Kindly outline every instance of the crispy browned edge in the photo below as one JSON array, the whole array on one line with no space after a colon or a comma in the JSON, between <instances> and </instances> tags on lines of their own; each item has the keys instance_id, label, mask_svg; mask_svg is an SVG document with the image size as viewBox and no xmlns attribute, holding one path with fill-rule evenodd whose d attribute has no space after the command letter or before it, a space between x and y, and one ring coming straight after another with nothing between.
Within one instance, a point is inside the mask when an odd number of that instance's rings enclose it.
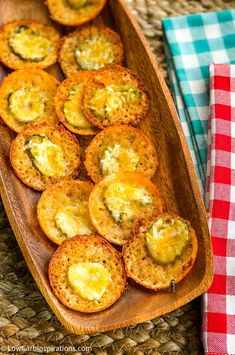
<instances>
[{"instance_id":1,"label":"crispy browned edge","mask_svg":"<svg viewBox=\"0 0 235 355\"><path fill-rule=\"evenodd\" d=\"M68 78L61 82L57 90L57 92L55 98L55 107L56 113L59 119L64 125L67 129L74 133L81 135L95 135L98 131L97 127L92 128L88 129L78 129L74 127L70 124L67 121L63 112L63 107L67 97L66 98L61 89L62 88L66 88L67 91L69 87L72 83L76 83L82 82L86 83L93 74L93 72L91 71L78 71L78 72L68 77Z\"/></svg>"},{"instance_id":2,"label":"crispy browned edge","mask_svg":"<svg viewBox=\"0 0 235 355\"><path fill-rule=\"evenodd\" d=\"M42 23L38 21L26 19L20 19L22 20L18 20L10 21L4 24L0 27L0 45L1 43L1 33L6 34L6 26L10 25L14 28L22 23L30 25L32 24L37 27L37 25L42 26L45 28L45 33L47 28L54 30L54 35L58 35L58 41L57 43L53 42L53 44L55 48L57 54L54 59L45 64L38 62L29 62L22 60L17 56L16 55L17 61L18 62L22 61L22 65L18 65L12 64L12 60L8 61L4 60L3 61L0 53L0 62L1 62L6 66L11 69L15 70L27 68L25 67L29 66L33 66L42 69L46 68L57 62L58 57L58 53L61 43L60 33L58 32L56 28L51 25ZM11 50L9 47L9 53L14 54Z\"/></svg>"},{"instance_id":3,"label":"crispy browned edge","mask_svg":"<svg viewBox=\"0 0 235 355\"><path fill-rule=\"evenodd\" d=\"M134 273L129 270L125 256L128 248L134 240L138 238L139 234L139 230L145 222L150 224L154 221L164 216L168 216L173 218L178 217L185 223L189 226L191 236L192 240L193 250L192 248L191 264L186 267L184 271L180 274L178 278L174 279L175 283L176 284L183 280L192 269L195 262L198 250L198 243L196 233L189 221L183 218L172 212L164 212L164 213L140 220L136 222L131 233L130 237L123 247L122 253L125 265L126 273L127 271L127 276L134 280L138 284L139 284L145 288L155 291L168 288L169 287L169 283L164 286L155 286L147 285L136 277Z\"/></svg>"},{"instance_id":4,"label":"crispy browned edge","mask_svg":"<svg viewBox=\"0 0 235 355\"><path fill-rule=\"evenodd\" d=\"M58 196L61 194L57 191L63 191L64 186L73 185L77 187L78 187L83 184L83 190L89 187L93 188L94 186L91 182L87 181L78 180L74 180L70 179L72 180L63 180L50 186L45 190L43 192L37 204L37 218L42 229L45 235L53 242L58 245L59 245L64 241L60 238L52 237L45 226L44 220L41 216L41 208L42 204L45 204L47 199L47 194L52 195L54 194Z\"/></svg>"},{"instance_id":5,"label":"crispy browned edge","mask_svg":"<svg viewBox=\"0 0 235 355\"><path fill-rule=\"evenodd\" d=\"M64 21L56 16L55 15L55 8L51 4L51 0L45 0L45 4L46 4L48 8L52 19L57 22L65 26L79 26L83 25L92 20L96 18L100 13L103 9L107 1L108 0L100 0L100 4L98 8L98 5L97 7L92 14L92 15L86 17L79 21ZM64 13L61 15L63 16L66 14Z\"/></svg>"},{"instance_id":6,"label":"crispy browned edge","mask_svg":"<svg viewBox=\"0 0 235 355\"><path fill-rule=\"evenodd\" d=\"M97 73L99 76L102 72L105 78L106 71L110 72L112 71L115 76L115 72L124 73L128 73L129 77L134 80L137 84L138 89L144 94L146 98L145 103L145 110L142 110L141 114L138 114L133 121L124 123L122 124L132 125L136 126L146 115L149 109L150 105L150 95L142 80L135 72L130 69L123 67L119 65L110 65L99 71ZM96 86L96 73L94 73L93 77L88 81L84 91L83 102L83 110L85 115L93 124L102 129L109 127L102 124L102 119L98 118L92 112L89 108L87 103L88 103L90 96L90 89ZM121 125L121 122L117 121L114 125Z\"/></svg>"},{"instance_id":7,"label":"crispy browned edge","mask_svg":"<svg viewBox=\"0 0 235 355\"><path fill-rule=\"evenodd\" d=\"M105 32L114 37L119 47L120 61L115 65L123 65L124 61L124 48L121 39L120 35L116 32L114 31L110 28L102 24L94 24L92 25L84 25L80 27L76 30L61 38L60 43L60 47L58 55L58 61L63 72L66 77L68 77L71 75L68 75L64 62L62 53L63 51L63 46L67 39L68 38L76 36L78 34L85 29L89 27L95 27L99 29L99 31ZM111 64L104 67L107 68L113 66L113 64ZM94 70L94 72L98 72L100 70ZM77 71L81 70L78 67Z\"/></svg>"},{"instance_id":8,"label":"crispy browned edge","mask_svg":"<svg viewBox=\"0 0 235 355\"><path fill-rule=\"evenodd\" d=\"M126 287L127 281L127 277L124 263L123 259L122 254L117 251L106 239L99 235L78 235L74 237L67 240L63 241L60 245L56 250L51 259L49 264L48 271L49 281L51 286L54 293L65 306L74 310L86 313L93 313L102 311L109 307L113 304L120 298L124 291ZM64 299L60 298L57 291L57 279L53 276L54 270L57 270L57 259L60 259L64 252L68 243L72 243L76 242L80 245L89 243L92 239L96 239L97 243L99 243L103 247L107 249L112 256L114 256L118 263L122 263L123 267L122 280L123 278L123 286L120 291L117 297L112 302L101 308L97 310L82 310L75 307L73 308L66 303Z\"/></svg>"},{"instance_id":9,"label":"crispy browned edge","mask_svg":"<svg viewBox=\"0 0 235 355\"><path fill-rule=\"evenodd\" d=\"M110 242L117 245L123 246L126 242L127 241L122 241L118 242L117 239L115 239L111 237L107 238L106 236L102 235L102 231L100 230L99 226L96 222L96 218L92 208L91 207L93 196L97 194L97 191L103 190L107 183L111 182L114 179L119 175L120 176L126 175L127 178L126 181L128 184L128 175L131 176L135 175L136 179L134 180L140 182L145 186L146 186L146 182L150 183L151 187L151 191L152 193L154 189L154 196L158 198L159 204L159 210L164 211L164 201L162 196L160 193L158 186L155 184L143 174L142 173L125 172L109 175L104 178L99 182L96 184L93 190L90 195L88 206L89 206L89 213L91 221L95 228L101 236ZM108 218L112 218L111 216Z\"/></svg>"},{"instance_id":10,"label":"crispy browned edge","mask_svg":"<svg viewBox=\"0 0 235 355\"><path fill-rule=\"evenodd\" d=\"M25 68L14 71L7 76L5 76L0 85L0 97L2 91L5 92L4 87L5 83L9 83L14 82L12 81L17 82L17 75L24 74L25 78L30 79L33 73L34 72L38 72L36 73L42 76L43 76L43 81L45 84L45 81L49 82L54 82L57 87L59 85L59 81L53 76L39 68L34 66L30 64L26 67ZM21 132L12 126L14 125L9 125L7 118L4 117L6 116L1 115L1 118L4 123L11 129L17 133ZM31 124L25 124L25 127L27 127ZM21 85L20 81L18 85Z\"/></svg>"},{"instance_id":11,"label":"crispy browned edge","mask_svg":"<svg viewBox=\"0 0 235 355\"><path fill-rule=\"evenodd\" d=\"M88 174L94 182L99 182L103 177L102 173L96 173L96 169L98 170L98 167L96 165L96 157L99 153L99 147L103 142L104 137L109 134L112 135L112 132L120 131L122 135L130 134L134 135L140 139L147 142L148 146L152 151L152 155L149 156L154 167L153 167L151 175L146 175L150 178L154 177L158 164L157 155L156 150L152 142L148 136L141 130L127 125L117 125L115 126L107 127L95 136L87 148L85 154L85 158L84 165L86 169ZM140 148L140 154L142 151ZM94 170L94 165L96 168ZM100 168L99 171L100 172Z\"/></svg>"},{"instance_id":12,"label":"crispy browned edge","mask_svg":"<svg viewBox=\"0 0 235 355\"><path fill-rule=\"evenodd\" d=\"M23 180L21 175L14 167L13 151L14 148L15 150L15 145L20 135L25 137L25 138L32 133L27 133L33 130L33 132L36 125L36 127L40 126L44 127L45 126L51 126L51 129L56 129L62 132L66 132L74 142L81 156L81 149L78 141L74 135L72 134L61 125L56 125L41 123L33 125L32 125L26 128L16 136L16 138L11 142L9 154L10 161L12 166L14 170L15 175L26 185L30 187L35 190L42 191L46 189L47 188L38 188L32 184L27 183ZM79 171L79 170L73 172L70 175L66 176L62 179L59 181L78 177ZM80 160L79 162L78 169L80 168L81 162L81 157L80 155Z\"/></svg>"}]
</instances>

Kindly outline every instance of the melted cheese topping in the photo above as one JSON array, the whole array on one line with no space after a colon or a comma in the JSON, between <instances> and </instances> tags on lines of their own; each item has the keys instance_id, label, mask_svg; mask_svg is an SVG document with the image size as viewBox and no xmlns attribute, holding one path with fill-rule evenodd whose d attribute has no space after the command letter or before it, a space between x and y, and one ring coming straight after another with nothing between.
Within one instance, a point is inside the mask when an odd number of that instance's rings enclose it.
<instances>
[{"instance_id":1,"label":"melted cheese topping","mask_svg":"<svg viewBox=\"0 0 235 355\"><path fill-rule=\"evenodd\" d=\"M140 212L140 206L149 205L152 201L152 199L148 192L143 188L134 187L124 183L113 182L108 185L104 192L103 196L105 205L112 215L116 222L120 222L120 223L129 221L136 218Z\"/></svg>"},{"instance_id":2,"label":"melted cheese topping","mask_svg":"<svg viewBox=\"0 0 235 355\"><path fill-rule=\"evenodd\" d=\"M64 104L64 109L63 109L65 117L68 123L74 127L78 127L81 129L88 129L92 127L94 127L86 118L83 113L82 108L81 110L83 95L84 89L84 85L80 84L72 91L70 93L68 98Z\"/></svg>"},{"instance_id":3,"label":"melted cheese topping","mask_svg":"<svg viewBox=\"0 0 235 355\"><path fill-rule=\"evenodd\" d=\"M172 218L164 217L160 218L154 223L146 234L146 242L148 250L152 258L157 262L164 264L173 263L176 257L181 255L184 249L190 238L189 230L187 224L178 218Z\"/></svg>"},{"instance_id":4,"label":"melted cheese topping","mask_svg":"<svg viewBox=\"0 0 235 355\"><path fill-rule=\"evenodd\" d=\"M15 54L19 56L23 59L33 61L40 61L44 59L51 51L51 43L48 38L47 38L41 34L35 32L26 26L21 26L16 29L10 36L9 41L9 45Z\"/></svg>"},{"instance_id":5,"label":"melted cheese topping","mask_svg":"<svg viewBox=\"0 0 235 355\"><path fill-rule=\"evenodd\" d=\"M58 229L69 238L79 234L84 235L94 234L95 231L89 219L88 214L88 201L79 201L76 206L65 206L58 209L55 215L55 222Z\"/></svg>"},{"instance_id":6,"label":"melted cheese topping","mask_svg":"<svg viewBox=\"0 0 235 355\"><path fill-rule=\"evenodd\" d=\"M99 300L107 289L108 286L112 280L111 275L107 268L103 264L99 263L89 262L80 262L71 265L68 270L67 274L67 278L69 286L73 289L73 291L83 298L90 301Z\"/></svg>"},{"instance_id":7,"label":"melted cheese topping","mask_svg":"<svg viewBox=\"0 0 235 355\"><path fill-rule=\"evenodd\" d=\"M96 70L100 69L113 62L114 56L112 48L110 44L103 36L97 36L92 38L87 39L80 43L78 48L75 51L75 57L78 64L83 70Z\"/></svg>"},{"instance_id":8,"label":"melted cheese topping","mask_svg":"<svg viewBox=\"0 0 235 355\"><path fill-rule=\"evenodd\" d=\"M131 148L127 149L123 148L120 144L116 144L113 146L108 146L103 153L100 159L100 165L103 176L110 175L108 174L116 173L121 169L125 169L125 171L135 171L138 165L140 159L138 155L135 150Z\"/></svg>"},{"instance_id":9,"label":"melted cheese topping","mask_svg":"<svg viewBox=\"0 0 235 355\"><path fill-rule=\"evenodd\" d=\"M17 121L24 123L29 123L34 122L42 116L44 112L45 106L45 100L43 96L40 92L21 89L14 92L9 96L9 109L14 116Z\"/></svg>"},{"instance_id":10,"label":"melted cheese topping","mask_svg":"<svg viewBox=\"0 0 235 355\"><path fill-rule=\"evenodd\" d=\"M63 149L60 145L54 144L47 136L43 135L34 135L30 137L25 147L26 151L33 162L34 166L44 175L52 177L58 177L63 176L65 172L66 164Z\"/></svg>"},{"instance_id":11,"label":"melted cheese topping","mask_svg":"<svg viewBox=\"0 0 235 355\"><path fill-rule=\"evenodd\" d=\"M88 0L67 0L69 4L73 7L77 9L82 7L87 4Z\"/></svg>"},{"instance_id":12,"label":"melted cheese topping","mask_svg":"<svg viewBox=\"0 0 235 355\"><path fill-rule=\"evenodd\" d=\"M89 106L92 111L99 116L103 117L107 116L114 111L125 105L130 105L137 101L141 99L142 96L140 91L136 89L129 86L122 86L110 85L102 89L98 89L90 100L89 102Z\"/></svg>"}]
</instances>

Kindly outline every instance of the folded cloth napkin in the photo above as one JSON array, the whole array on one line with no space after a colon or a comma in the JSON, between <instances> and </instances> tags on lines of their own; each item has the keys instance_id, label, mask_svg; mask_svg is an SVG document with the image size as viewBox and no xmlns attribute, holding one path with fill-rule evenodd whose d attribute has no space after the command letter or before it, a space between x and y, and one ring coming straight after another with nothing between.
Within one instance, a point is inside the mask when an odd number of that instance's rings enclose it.
<instances>
[{"instance_id":1,"label":"folded cloth napkin","mask_svg":"<svg viewBox=\"0 0 235 355\"><path fill-rule=\"evenodd\" d=\"M208 149L209 167L210 173L207 180L207 188L209 195L209 209L211 213L209 224L212 240L214 257L215 273L213 282L207 293L203 295L203 326L202 326L204 346L206 354L214 355L219 354L235 354L235 65L219 64L210 64L210 145Z\"/></svg>"},{"instance_id":2,"label":"folded cloth napkin","mask_svg":"<svg viewBox=\"0 0 235 355\"><path fill-rule=\"evenodd\" d=\"M235 10L227 10L223 11L168 18L162 20L164 35L165 50L166 54L170 80L173 94L185 135L187 139L203 193L205 192L206 175L207 153L207 142L209 106L209 63L235 63Z\"/></svg>"},{"instance_id":3,"label":"folded cloth napkin","mask_svg":"<svg viewBox=\"0 0 235 355\"><path fill-rule=\"evenodd\" d=\"M221 64L222 63L235 63L235 10L228 10L212 13L200 14L164 19L163 24L165 48L170 80L173 94L184 132L190 148L203 193L207 192L209 207L211 214L209 224L212 240L215 264L215 275L212 285L207 293L203 295L203 323L202 330L205 353L209 355L235 354L235 65ZM209 79L210 75L211 90L210 94L211 112L209 123L209 136L208 132L209 104ZM207 145L209 148L207 157Z\"/></svg>"}]
</instances>

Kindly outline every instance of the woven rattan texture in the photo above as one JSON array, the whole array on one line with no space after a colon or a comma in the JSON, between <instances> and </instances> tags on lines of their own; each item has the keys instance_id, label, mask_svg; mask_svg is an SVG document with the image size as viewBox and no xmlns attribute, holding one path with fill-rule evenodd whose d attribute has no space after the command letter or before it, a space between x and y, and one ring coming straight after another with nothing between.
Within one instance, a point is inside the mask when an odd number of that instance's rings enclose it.
<instances>
[{"instance_id":1,"label":"woven rattan texture","mask_svg":"<svg viewBox=\"0 0 235 355\"><path fill-rule=\"evenodd\" d=\"M68 333L59 323L47 305L44 299L38 290L28 270L10 227L1 203L0 206L0 354L6 354L10 353L17 354L42 354L47 352L51 354L95 354L100 355L113 354L117 355L128 354L134 354L138 355L145 354L157 355L164 354L177 354L194 355L203 353L200 338L200 301L197 300L174 312L163 317L131 327L100 334L79 336ZM165 77L166 77L166 67L163 52L162 35L160 19L167 16L174 16L189 13L211 11L228 8L235 7L235 0L204 0L200 1L194 0L127 0L138 20L154 52ZM90 347L89 351L84 351L81 347ZM17 347L23 351L13 350ZM73 351L72 347L77 348L77 351Z\"/></svg>"}]
</instances>

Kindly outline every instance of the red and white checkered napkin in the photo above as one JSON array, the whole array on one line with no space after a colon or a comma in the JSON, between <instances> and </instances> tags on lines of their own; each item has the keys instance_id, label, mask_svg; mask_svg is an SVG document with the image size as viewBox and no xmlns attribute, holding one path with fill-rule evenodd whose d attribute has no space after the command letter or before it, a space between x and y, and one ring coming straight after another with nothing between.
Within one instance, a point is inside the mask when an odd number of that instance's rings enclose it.
<instances>
[{"instance_id":1,"label":"red and white checkered napkin","mask_svg":"<svg viewBox=\"0 0 235 355\"><path fill-rule=\"evenodd\" d=\"M210 102L211 108L210 131L210 142L208 151L209 173L207 181L207 188L210 216L209 225L212 238L212 242L214 255L215 273L213 282L207 293L203 295L203 328L202 326L205 353L209 355L235 354L235 65L223 64L210 64Z\"/></svg>"}]
</instances>

